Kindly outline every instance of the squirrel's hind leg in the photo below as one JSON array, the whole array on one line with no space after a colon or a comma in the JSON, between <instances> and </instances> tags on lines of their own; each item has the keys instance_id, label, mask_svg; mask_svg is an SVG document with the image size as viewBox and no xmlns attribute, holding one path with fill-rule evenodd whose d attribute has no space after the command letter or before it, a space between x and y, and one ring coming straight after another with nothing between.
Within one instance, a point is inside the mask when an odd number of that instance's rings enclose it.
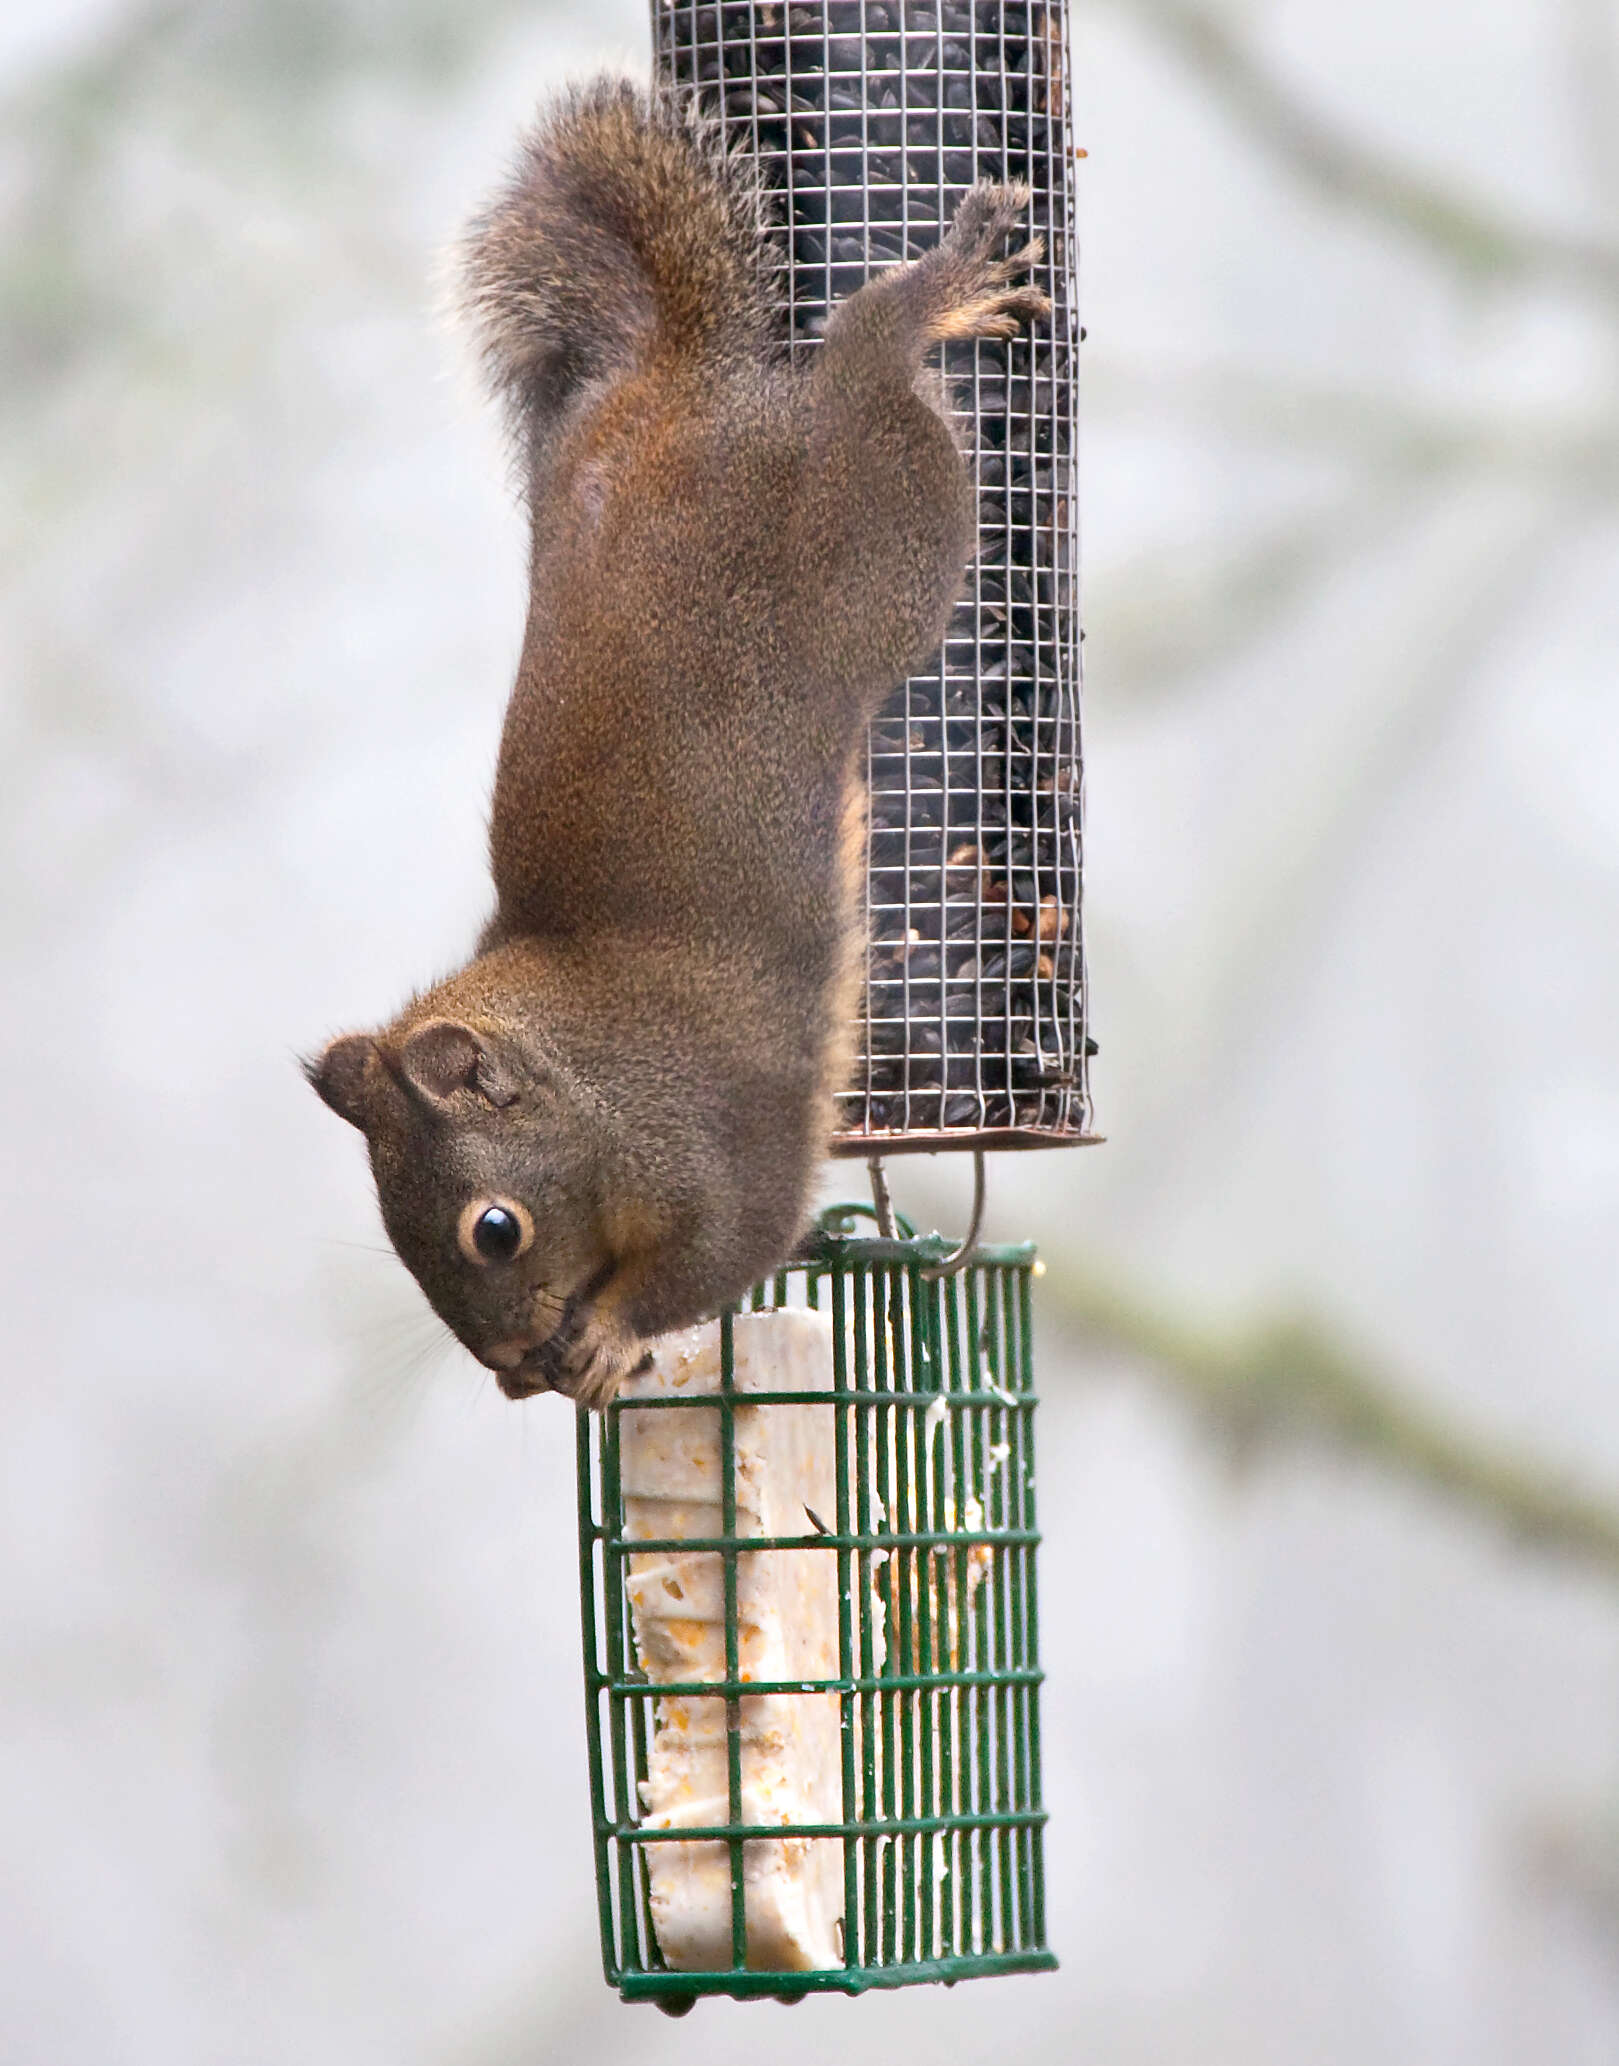
<instances>
[{"instance_id":1,"label":"squirrel's hind leg","mask_svg":"<svg viewBox=\"0 0 1619 2066\"><path fill-rule=\"evenodd\" d=\"M947 340L1008 336L1051 312L1048 297L1024 277L1044 252L1043 240L1037 236L1009 253L1006 240L1018 231L1029 197L1026 186L982 182L965 195L943 240L921 258L878 274L831 313L824 344L831 372L842 358L867 361L894 354L912 376L929 347Z\"/></svg>"},{"instance_id":2,"label":"squirrel's hind leg","mask_svg":"<svg viewBox=\"0 0 1619 2066\"><path fill-rule=\"evenodd\" d=\"M950 425L942 383L922 376L924 353L943 339L1005 335L1049 310L1045 296L1021 280L1042 249L1037 239L1008 254L1003 250L1028 205L1026 188L983 184L968 193L942 243L917 261L880 273L834 311L807 383L806 488L788 532L791 604L783 607L802 651L833 679L856 688L867 710L938 644L974 537L974 498Z\"/></svg>"},{"instance_id":3,"label":"squirrel's hind leg","mask_svg":"<svg viewBox=\"0 0 1619 2066\"><path fill-rule=\"evenodd\" d=\"M981 182L964 197L942 242L902 275L900 293L911 302L924 346L948 340L1008 336L1050 314L1049 298L1024 278L1044 253L1044 240L1037 235L1012 252L1005 252L1006 239L1018 231L1030 196L1024 185Z\"/></svg>"}]
</instances>

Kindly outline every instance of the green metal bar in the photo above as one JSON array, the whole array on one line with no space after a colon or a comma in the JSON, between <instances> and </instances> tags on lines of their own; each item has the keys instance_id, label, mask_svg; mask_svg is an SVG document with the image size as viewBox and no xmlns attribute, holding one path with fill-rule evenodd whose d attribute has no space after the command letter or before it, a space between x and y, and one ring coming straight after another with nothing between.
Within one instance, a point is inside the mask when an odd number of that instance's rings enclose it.
<instances>
[{"instance_id":1,"label":"green metal bar","mask_svg":"<svg viewBox=\"0 0 1619 2066\"><path fill-rule=\"evenodd\" d=\"M930 1675L935 1655L941 1602L939 1557L935 1550L918 1548L910 1552L917 1583L915 1672ZM931 1398L937 1391L937 1376L927 1322L932 1288L914 1263L907 1268L908 1317L911 1339L910 1382L913 1389ZM901 1692L910 1714L915 1747L911 1794L917 1813L929 1817L938 1811L933 1792L934 1756L931 1695L921 1686ZM924 1962L933 1957L934 1837L920 1833L909 1839L913 1863L915 1924L909 1955ZM929 1465L933 1424L911 1413L900 1421L901 1438L907 1449L916 1520L925 1528L939 1525Z\"/></svg>"},{"instance_id":2,"label":"green metal bar","mask_svg":"<svg viewBox=\"0 0 1619 2066\"><path fill-rule=\"evenodd\" d=\"M830 1531L796 1535L747 1537L746 1552L807 1549L831 1551L844 1547L871 1550L957 1545L968 1547L979 1543L989 1547L1031 1544L1039 1539L1030 1532L1011 1528L856 1531L848 1536ZM648 1537L604 1542L608 1558L619 1562L646 1552L724 1551L727 1540L724 1536L704 1537Z\"/></svg>"},{"instance_id":3,"label":"green metal bar","mask_svg":"<svg viewBox=\"0 0 1619 2066\"><path fill-rule=\"evenodd\" d=\"M1009 1700L1014 1716L1014 1798L1020 1805L1030 1800L1030 1735L1032 1703L1021 1675L1027 1666L1029 1640L1028 1583L1032 1557L1021 1548L1008 1553L1012 1576L1012 1653L1008 1660ZM1011 1517L1024 1524L1031 1473L1028 1416L1011 1415L1007 1438L1011 1446L1006 1482ZM1019 1945L1037 1941L1033 1865L1037 1844L1023 1831L1016 1837ZM1027 1310L1021 1295L1021 1278L1007 1282L1008 1322L1014 1336L1014 1368L1018 1384L1027 1361Z\"/></svg>"},{"instance_id":4,"label":"green metal bar","mask_svg":"<svg viewBox=\"0 0 1619 2066\"><path fill-rule=\"evenodd\" d=\"M887 1240L880 1237L847 1237L819 1235L799 1260L799 1267L823 1267L838 1259L846 1269L862 1265L875 1267L916 1262L927 1266L949 1257L954 1244L938 1235ZM1038 1251L1033 1243L976 1246L973 1252L973 1267L1015 1268L1034 1263Z\"/></svg>"},{"instance_id":5,"label":"green metal bar","mask_svg":"<svg viewBox=\"0 0 1619 2066\"><path fill-rule=\"evenodd\" d=\"M625 1609L622 1561L610 1554L604 1556L606 1657L608 1677L618 1682L626 1676ZM604 1430L601 1460L604 1546L622 1531L623 1519L617 1425L609 1424ZM614 1804L621 1816L633 1799L629 1784L623 1697L610 1697L609 1710ZM627 1965L634 1956L637 1939L634 1894L629 1860L621 1851L617 1858L619 1963Z\"/></svg>"},{"instance_id":6,"label":"green metal bar","mask_svg":"<svg viewBox=\"0 0 1619 2066\"><path fill-rule=\"evenodd\" d=\"M772 1695L829 1694L915 1690L931 1687L982 1687L1008 1682L1036 1682L1044 1676L1037 1671L949 1670L905 1674L880 1672L852 1678L772 1680L740 1679L732 1683L722 1679L661 1682L653 1689L643 1677L614 1680L604 1675L599 1683L613 1693L645 1697L655 1690L658 1698L672 1697L725 1699Z\"/></svg>"},{"instance_id":7,"label":"green metal bar","mask_svg":"<svg viewBox=\"0 0 1619 2066\"><path fill-rule=\"evenodd\" d=\"M587 1747L600 1937L604 1964L610 1975L617 1964L611 1893L609 1820L605 1795L601 1735L602 1681L595 1569L595 1546L601 1528L591 1499L593 1420L585 1408L576 1411L576 1465L580 1490L578 1526L583 1664L586 1693Z\"/></svg>"},{"instance_id":8,"label":"green metal bar","mask_svg":"<svg viewBox=\"0 0 1619 2066\"><path fill-rule=\"evenodd\" d=\"M781 1836L785 1832L800 1838L826 1838L842 1835L848 1828L863 1836L893 1836L929 1833L949 1827L996 1829L1041 1825L1049 1818L1049 1810L1009 1809L965 1816L892 1816L845 1824L840 1822L746 1823L741 1821L676 1827L650 1826L628 1821L613 1826L615 1833L625 1845L706 1841L740 1841L744 1838Z\"/></svg>"},{"instance_id":9,"label":"green metal bar","mask_svg":"<svg viewBox=\"0 0 1619 2066\"><path fill-rule=\"evenodd\" d=\"M895 1393L853 1388L841 1396L833 1390L775 1391L748 1392L749 1405L879 1405L897 1411L925 1412L933 1400L929 1393ZM657 1397L618 1399L603 1410L603 1418L617 1418L624 1410L639 1413L681 1412L713 1407L713 1392L692 1392ZM962 1414L1010 1410L1032 1410L1033 1402L988 1393L949 1400L949 1412Z\"/></svg>"},{"instance_id":10,"label":"green metal bar","mask_svg":"<svg viewBox=\"0 0 1619 2066\"><path fill-rule=\"evenodd\" d=\"M852 1223L859 1220L869 1221L879 1227L882 1219L873 1200L837 1202L822 1209L816 1229L810 1238L812 1251L815 1246L857 1240ZM916 1228L906 1215L890 1206L891 1217L898 1234L906 1243L918 1239Z\"/></svg>"},{"instance_id":11,"label":"green metal bar","mask_svg":"<svg viewBox=\"0 0 1619 2066\"><path fill-rule=\"evenodd\" d=\"M1009 1663L1007 1629L1008 1558L994 1557L984 1587L990 1594L994 1634L993 1667L1003 1678L990 1695L995 1717L996 1806L1005 1808L1012 1802L1009 1757L1010 1701L1004 1683L1004 1671ZM996 1855L999 1929L995 1948L1005 1950L1015 1941L1012 1864L1005 1831L997 1831L990 1839ZM1005 1324L1005 1274L997 1273L986 1285L985 1308L993 1314L994 1365L998 1380L1009 1370ZM1007 1448L1008 1458L992 1463L985 1489L986 1520L993 1520L997 1510L1004 1523L1007 1495L1005 1462L1010 1459L1005 1413L996 1420L996 1448Z\"/></svg>"},{"instance_id":12,"label":"green metal bar","mask_svg":"<svg viewBox=\"0 0 1619 2066\"><path fill-rule=\"evenodd\" d=\"M949 1812L960 1808L959 1742L963 1701L959 1687L951 1683L942 1695L948 1724L940 1729L941 1806ZM957 1895L963 1868L963 1847L961 1833L953 1829L946 1838L946 1871L941 1903L941 1936L948 1953L959 1950ZM960 1277L952 1276L941 1283L944 1324L944 1371L950 1393L955 1393L963 1383L959 1319ZM967 1553L964 1547L948 1551L956 1599L957 1655L951 1660L953 1669L960 1666L968 1635L967 1584ZM960 1415L949 1413L948 1476L958 1522L962 1519L963 1477Z\"/></svg>"},{"instance_id":13,"label":"green metal bar","mask_svg":"<svg viewBox=\"0 0 1619 2066\"><path fill-rule=\"evenodd\" d=\"M874 1369L878 1391L893 1388L893 1364L899 1353L895 1330L895 1268L886 1264L874 1282L882 1285L883 1324L876 1329ZM896 1775L900 1744L894 1694L886 1690L878 1696L881 1710L881 1797L886 1816L896 1817L899 1803ZM894 1962L900 1955L896 1940L898 1924L898 1874L894 1846L891 1840L878 1846L882 1884L880 1962ZM891 1410L877 1409L880 1491L891 1531L895 1527L901 1500L894 1446L894 1417ZM887 1658L891 1664L897 1655L909 1662L909 1618L905 1603L904 1570L894 1561L901 1551L891 1549L887 1565L890 1620Z\"/></svg>"},{"instance_id":14,"label":"green metal bar","mask_svg":"<svg viewBox=\"0 0 1619 2066\"><path fill-rule=\"evenodd\" d=\"M917 1349L914 1328L914 1266L891 1272L891 1307L894 1313L893 1383L914 1393L918 1390ZM925 1610L925 1565L915 1545L894 1550L899 1563L901 1615L903 1629L901 1673L910 1675L920 1654L920 1622ZM907 1962L917 1955L917 1835L898 1836L890 1848L897 1889L898 1958ZM896 1776L896 1807L901 1819L913 1820L920 1808L915 1789L917 1750L915 1689L893 1688L900 1760ZM889 1414L889 1425L896 1476L896 1536L911 1533L917 1492L913 1436L917 1425L915 1416Z\"/></svg>"},{"instance_id":15,"label":"green metal bar","mask_svg":"<svg viewBox=\"0 0 1619 2066\"><path fill-rule=\"evenodd\" d=\"M740 1679L738 1597L734 1398L734 1319L729 1309L721 1315L721 1380L719 1400L726 1680L734 1686ZM737 1836L729 1837L732 1965L746 1966L746 1924L743 1843ZM733 1827L741 1823L741 1697L726 1699L726 1727L728 1818Z\"/></svg>"},{"instance_id":16,"label":"green metal bar","mask_svg":"<svg viewBox=\"0 0 1619 2066\"><path fill-rule=\"evenodd\" d=\"M859 1964L864 1968L876 1962L880 1954L876 1839L868 1836L861 1843L862 1908L859 1920ZM877 1722L880 1696L875 1690L860 1695L861 1817L868 1822L877 1812L876 1788ZM870 1536L872 1475L874 1468L871 1440L872 1411L867 1407L856 1412L856 1533L863 1540ZM877 1672L873 1554L863 1549L858 1560L860 1587L861 1677L871 1679ZM872 1367L869 1316L875 1295L875 1279L867 1266L854 1278L855 1369L864 1373Z\"/></svg>"},{"instance_id":17,"label":"green metal bar","mask_svg":"<svg viewBox=\"0 0 1619 2066\"><path fill-rule=\"evenodd\" d=\"M1007 1437L1011 1451L1007 1475L1008 1515L1021 1524L1026 1520L1032 1475L1033 1417L1019 1413L1010 1417ZM1011 1680L1007 1696L1012 1711L1015 1799L1022 1805L1032 1799L1031 1744L1035 1699L1021 1680ZM1031 1636L1028 1602L1028 1582L1032 1557L1022 1548L1009 1552L1013 1646L1009 1664L1016 1672L1027 1669ZM1021 1832L1014 1840L1018 1910L1018 1946L1026 1946L1039 1940L1034 1868L1039 1841ZM1013 1358L1008 1375L1010 1384L1021 1393L1029 1360L1028 1340L1029 1312L1023 1293L1025 1272L1007 1276L1006 1291L1009 1330L1013 1343Z\"/></svg>"},{"instance_id":18,"label":"green metal bar","mask_svg":"<svg viewBox=\"0 0 1619 2066\"><path fill-rule=\"evenodd\" d=\"M1024 1612L1025 1580L1021 1548L1006 1552L1006 1619L1007 1639L1005 1704L1008 1712L1012 1802L1019 1806L1027 1800L1027 1729L1022 1687L1011 1681L1011 1674L1023 1665L1026 1636ZM1023 1415L1009 1415L1004 1433L1009 1455L1000 1476L1007 1518L1021 1520L1023 1496ZM1029 1878L1030 1847L1023 1831L1013 1834L1011 1859L1015 1920L1008 1939L1017 1946L1027 1942L1031 1905ZM1003 1283L1003 1322L1007 1344L1007 1378L1014 1386L1021 1359L1021 1321L1013 1281Z\"/></svg>"},{"instance_id":19,"label":"green metal bar","mask_svg":"<svg viewBox=\"0 0 1619 2066\"><path fill-rule=\"evenodd\" d=\"M931 1956L931 1838L919 1832L905 1840L909 1920L903 1955L912 1962ZM909 1731L905 1771L912 1812L921 1817L934 1812L930 1794L932 1759L925 1697L920 1687L896 1688ZM909 1676L927 1671L933 1655L933 1623L938 1610L938 1565L933 1549L911 1548L913 1643ZM896 1430L905 1465L911 1519L925 1530L934 1520L927 1469L928 1423L912 1413L896 1417ZM927 1288L914 1262L904 1272L908 1336L907 1382L912 1393L928 1396L933 1382L926 1327Z\"/></svg>"},{"instance_id":20,"label":"green metal bar","mask_svg":"<svg viewBox=\"0 0 1619 2066\"><path fill-rule=\"evenodd\" d=\"M830 1968L801 1972L748 1972L731 1969L622 1975L618 1982L621 1998L628 2001L724 1995L737 1999L786 1999L814 1993L861 1993L916 1984L941 1983L948 1985L963 1979L1056 1970L1058 1961L1049 1951L1043 1951L853 1969Z\"/></svg>"},{"instance_id":21,"label":"green metal bar","mask_svg":"<svg viewBox=\"0 0 1619 2066\"><path fill-rule=\"evenodd\" d=\"M846 1543L838 1548L839 1672L850 1682L839 1701L842 1816L847 1826L857 1815L857 1784L854 1685L857 1673L852 1593L860 1560ZM851 1535L849 1411L840 1405L834 1407L836 1531L841 1538ZM858 1841L846 1828L842 1837L844 1903L841 1930L845 1966L857 1963ZM846 1274L834 1265L830 1277L834 1391L841 1396L848 1388Z\"/></svg>"},{"instance_id":22,"label":"green metal bar","mask_svg":"<svg viewBox=\"0 0 1619 2066\"><path fill-rule=\"evenodd\" d=\"M969 1741L973 1747L971 1801L977 1815L989 1811L989 1732L994 1702L988 1685L969 1695ZM973 1891L973 1932L968 1945L982 1953L990 1949L993 1938L993 1894L989 1877L989 1843L981 1828L973 1828L969 1882ZM983 1269L966 1270L966 1345L974 1391L983 1388L985 1341L981 1304L988 1273ZM966 1482L961 1492L977 1497L982 1491L986 1452L983 1440L983 1416L976 1413L966 1426ZM972 1621L975 1659L989 1659L989 1620L981 1586L970 1600L965 1617ZM969 1599L969 1584L962 1575L962 1599Z\"/></svg>"},{"instance_id":23,"label":"green metal bar","mask_svg":"<svg viewBox=\"0 0 1619 2066\"><path fill-rule=\"evenodd\" d=\"M919 1749L917 1801L923 1814L937 1815L942 1807L938 1795L938 1665L949 1658L949 1558L935 1547L915 1553L926 1576L919 1628L918 1670L929 1682L912 1693ZM937 1317L938 1287L912 1266L913 1338L920 1348L914 1379L933 1400L941 1397L944 1372L940 1361ZM906 1424L915 1448L920 1521L932 1529L945 1524L938 1464L938 1420L911 1416ZM916 1839L919 1922L916 1955L925 1962L937 1956L938 1865L942 1847L935 1835Z\"/></svg>"},{"instance_id":24,"label":"green metal bar","mask_svg":"<svg viewBox=\"0 0 1619 2066\"><path fill-rule=\"evenodd\" d=\"M954 1705L958 1695L948 1676L959 1667L959 1608L953 1607L955 1551L947 1546L930 1552L935 1574L935 1644L930 1662L936 1684L928 1695L927 1736L933 1759L931 1809L947 1815L953 1805ZM945 1331L945 1316L955 1293L955 1278L927 1281L929 1337L935 1396L945 1407L938 1421L926 1421L931 1507L929 1519L935 1526L955 1517L947 1430L954 1369ZM930 1902L928 1951L934 1956L949 1956L953 1946L952 1858L949 1838L933 1843L929 1874L938 1882Z\"/></svg>"},{"instance_id":25,"label":"green metal bar","mask_svg":"<svg viewBox=\"0 0 1619 2066\"><path fill-rule=\"evenodd\" d=\"M1003 1760L1003 1713L998 1680L1005 1663L999 1588L1004 1571L1004 1558L993 1558L978 1591L985 1608L987 1628L986 1658L993 1678L983 1697L985 1706L984 1747L987 1766L987 1804L997 1811L1007 1807ZM983 1839L988 1856L989 1890L987 1949L1007 1950L1003 1848L997 1832L988 1832ZM985 1369L998 1392L1005 1389L1001 1382L1004 1365L1004 1346L999 1325L998 1274L987 1274L982 1285L982 1350ZM978 1481L986 1526L992 1522L999 1480L994 1468L994 1451L1004 1435L1004 1415L998 1406L977 1429L984 1446Z\"/></svg>"},{"instance_id":26,"label":"green metal bar","mask_svg":"<svg viewBox=\"0 0 1619 2066\"><path fill-rule=\"evenodd\" d=\"M1039 1674L1037 1559L1032 1548L1024 1554L1025 1593L1024 1604L1026 1635L1024 1664L1034 1673ZM1033 1393L1032 1271L1025 1268L1018 1273L1019 1302L1023 1321L1019 1381L1022 1392ZM1043 1843L1036 1841L1031 1848L1031 1940L1042 1947L1046 1941ZM1030 1696L1028 1704L1029 1764L1028 1801L1036 1804L1043 1798L1039 1717L1036 1699ZM1027 1430L1022 1518L1031 1529L1037 1528L1033 1442L1033 1421L1025 1423Z\"/></svg>"}]
</instances>

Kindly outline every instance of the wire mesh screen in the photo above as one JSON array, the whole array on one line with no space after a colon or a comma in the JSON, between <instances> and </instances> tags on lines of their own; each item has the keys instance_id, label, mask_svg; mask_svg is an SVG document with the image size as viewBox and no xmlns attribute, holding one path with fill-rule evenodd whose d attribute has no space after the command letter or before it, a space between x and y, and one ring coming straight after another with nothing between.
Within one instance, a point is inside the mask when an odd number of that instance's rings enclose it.
<instances>
[{"instance_id":1,"label":"wire mesh screen","mask_svg":"<svg viewBox=\"0 0 1619 2066\"><path fill-rule=\"evenodd\" d=\"M585 1661L601 1937L607 1978L625 1995L677 2008L699 1993L793 1996L1054 1966L1045 1943L1035 1578L1033 1411L1028 1247L980 1250L966 1272L934 1282L923 1273L945 1250L938 1237L875 1240L835 1234L754 1296L753 1312L720 1321L717 1373L705 1388L629 1391L604 1413L577 1416ZM810 1564L780 1588L799 1603L824 1592L831 1669L806 1677L757 1649L768 1563ZM807 1503L783 1518L756 1500L759 1414L794 1416L825 1473L824 1512ZM749 1374L747 1333L759 1312L785 1306L824 1315L808 1384ZM777 1744L820 1741L808 1813L765 1770ZM783 1882L819 1871L825 1950L817 1955ZM669 1742L690 1775L695 1744L712 1745L708 1779L682 1788L669 1784ZM668 1890L675 1853L686 1853L684 1922L672 1921ZM784 1908L798 1916L797 1970L781 1970ZM649 1500L648 1456L686 1459ZM649 1599L691 1621L657 1623ZM702 1616L723 1617L723 1645L708 1634ZM791 1431L776 1438L776 1463L793 1448ZM658 1430L690 1429L685 1450Z\"/></svg>"},{"instance_id":2,"label":"wire mesh screen","mask_svg":"<svg viewBox=\"0 0 1619 2066\"><path fill-rule=\"evenodd\" d=\"M816 347L828 309L876 270L929 248L968 187L983 177L1028 185L1030 229L1046 239L1033 279L1052 297L1053 319L1030 336L947 346L945 367L979 498L979 547L936 665L900 688L869 733L868 959L856 1073L841 1099L837 1152L1057 1144L1090 1138L1086 985L1081 923L1082 817L1076 472L1076 261L1065 10L1029 0L806 0L802 5L652 0L658 77L721 108L730 138L755 156L775 203L781 294L794 356Z\"/></svg>"}]
</instances>

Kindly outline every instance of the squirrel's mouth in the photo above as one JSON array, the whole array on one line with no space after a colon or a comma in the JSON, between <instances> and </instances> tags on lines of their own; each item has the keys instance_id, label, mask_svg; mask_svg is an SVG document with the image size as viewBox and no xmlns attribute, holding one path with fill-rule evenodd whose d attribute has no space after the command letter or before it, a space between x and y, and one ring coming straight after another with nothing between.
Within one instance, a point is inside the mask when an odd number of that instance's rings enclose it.
<instances>
[{"instance_id":1,"label":"squirrel's mouth","mask_svg":"<svg viewBox=\"0 0 1619 2066\"><path fill-rule=\"evenodd\" d=\"M497 1383L505 1395L517 1401L547 1390L556 1390L571 1395L588 1390L600 1345L590 1347L582 1357L575 1353L588 1328L593 1301L598 1298L615 1271L616 1261L610 1257L587 1281L566 1298L551 1333L512 1359L505 1344L483 1357L495 1371Z\"/></svg>"},{"instance_id":2,"label":"squirrel's mouth","mask_svg":"<svg viewBox=\"0 0 1619 2066\"><path fill-rule=\"evenodd\" d=\"M516 1367L496 1373L501 1390L514 1401L552 1390L588 1408L602 1408L610 1403L624 1377L639 1375L653 1365L652 1349L637 1342L626 1343L607 1332L592 1340L586 1340L587 1313L564 1341L559 1333L529 1352Z\"/></svg>"},{"instance_id":3,"label":"squirrel's mouth","mask_svg":"<svg viewBox=\"0 0 1619 2066\"><path fill-rule=\"evenodd\" d=\"M568 1360L586 1327L590 1311L581 1295L576 1294L566 1301L553 1332L543 1340L526 1348L516 1360L495 1360L495 1354L485 1358L495 1370L497 1382L504 1395L515 1400L531 1397L544 1390L571 1390L570 1375L574 1382L588 1375L593 1350L582 1367L568 1371Z\"/></svg>"},{"instance_id":4,"label":"squirrel's mouth","mask_svg":"<svg viewBox=\"0 0 1619 2066\"><path fill-rule=\"evenodd\" d=\"M565 1311L563 1321L552 1335L529 1351L513 1369L497 1372L497 1383L508 1398L523 1399L547 1390L567 1391L571 1387L563 1381L569 1374L566 1367L568 1353L577 1340L583 1325L583 1314L573 1315ZM588 1375L595 1352L591 1351L582 1368L571 1373L575 1382Z\"/></svg>"}]
</instances>

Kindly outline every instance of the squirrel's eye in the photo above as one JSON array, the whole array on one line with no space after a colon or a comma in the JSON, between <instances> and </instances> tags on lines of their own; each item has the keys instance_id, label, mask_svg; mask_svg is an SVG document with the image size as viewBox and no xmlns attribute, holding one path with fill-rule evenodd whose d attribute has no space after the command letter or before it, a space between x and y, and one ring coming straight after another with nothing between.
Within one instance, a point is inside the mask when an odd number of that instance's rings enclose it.
<instances>
[{"instance_id":1,"label":"squirrel's eye","mask_svg":"<svg viewBox=\"0 0 1619 2066\"><path fill-rule=\"evenodd\" d=\"M512 1199L486 1198L470 1203L462 1212L458 1232L459 1246L469 1260L482 1264L509 1262L522 1253L532 1240L533 1228L528 1212Z\"/></svg>"},{"instance_id":2,"label":"squirrel's eye","mask_svg":"<svg viewBox=\"0 0 1619 2066\"><path fill-rule=\"evenodd\" d=\"M480 1255L491 1261L508 1261L517 1253L522 1241L522 1229L514 1214L499 1206L490 1206L474 1222L473 1235L474 1245Z\"/></svg>"}]
</instances>

